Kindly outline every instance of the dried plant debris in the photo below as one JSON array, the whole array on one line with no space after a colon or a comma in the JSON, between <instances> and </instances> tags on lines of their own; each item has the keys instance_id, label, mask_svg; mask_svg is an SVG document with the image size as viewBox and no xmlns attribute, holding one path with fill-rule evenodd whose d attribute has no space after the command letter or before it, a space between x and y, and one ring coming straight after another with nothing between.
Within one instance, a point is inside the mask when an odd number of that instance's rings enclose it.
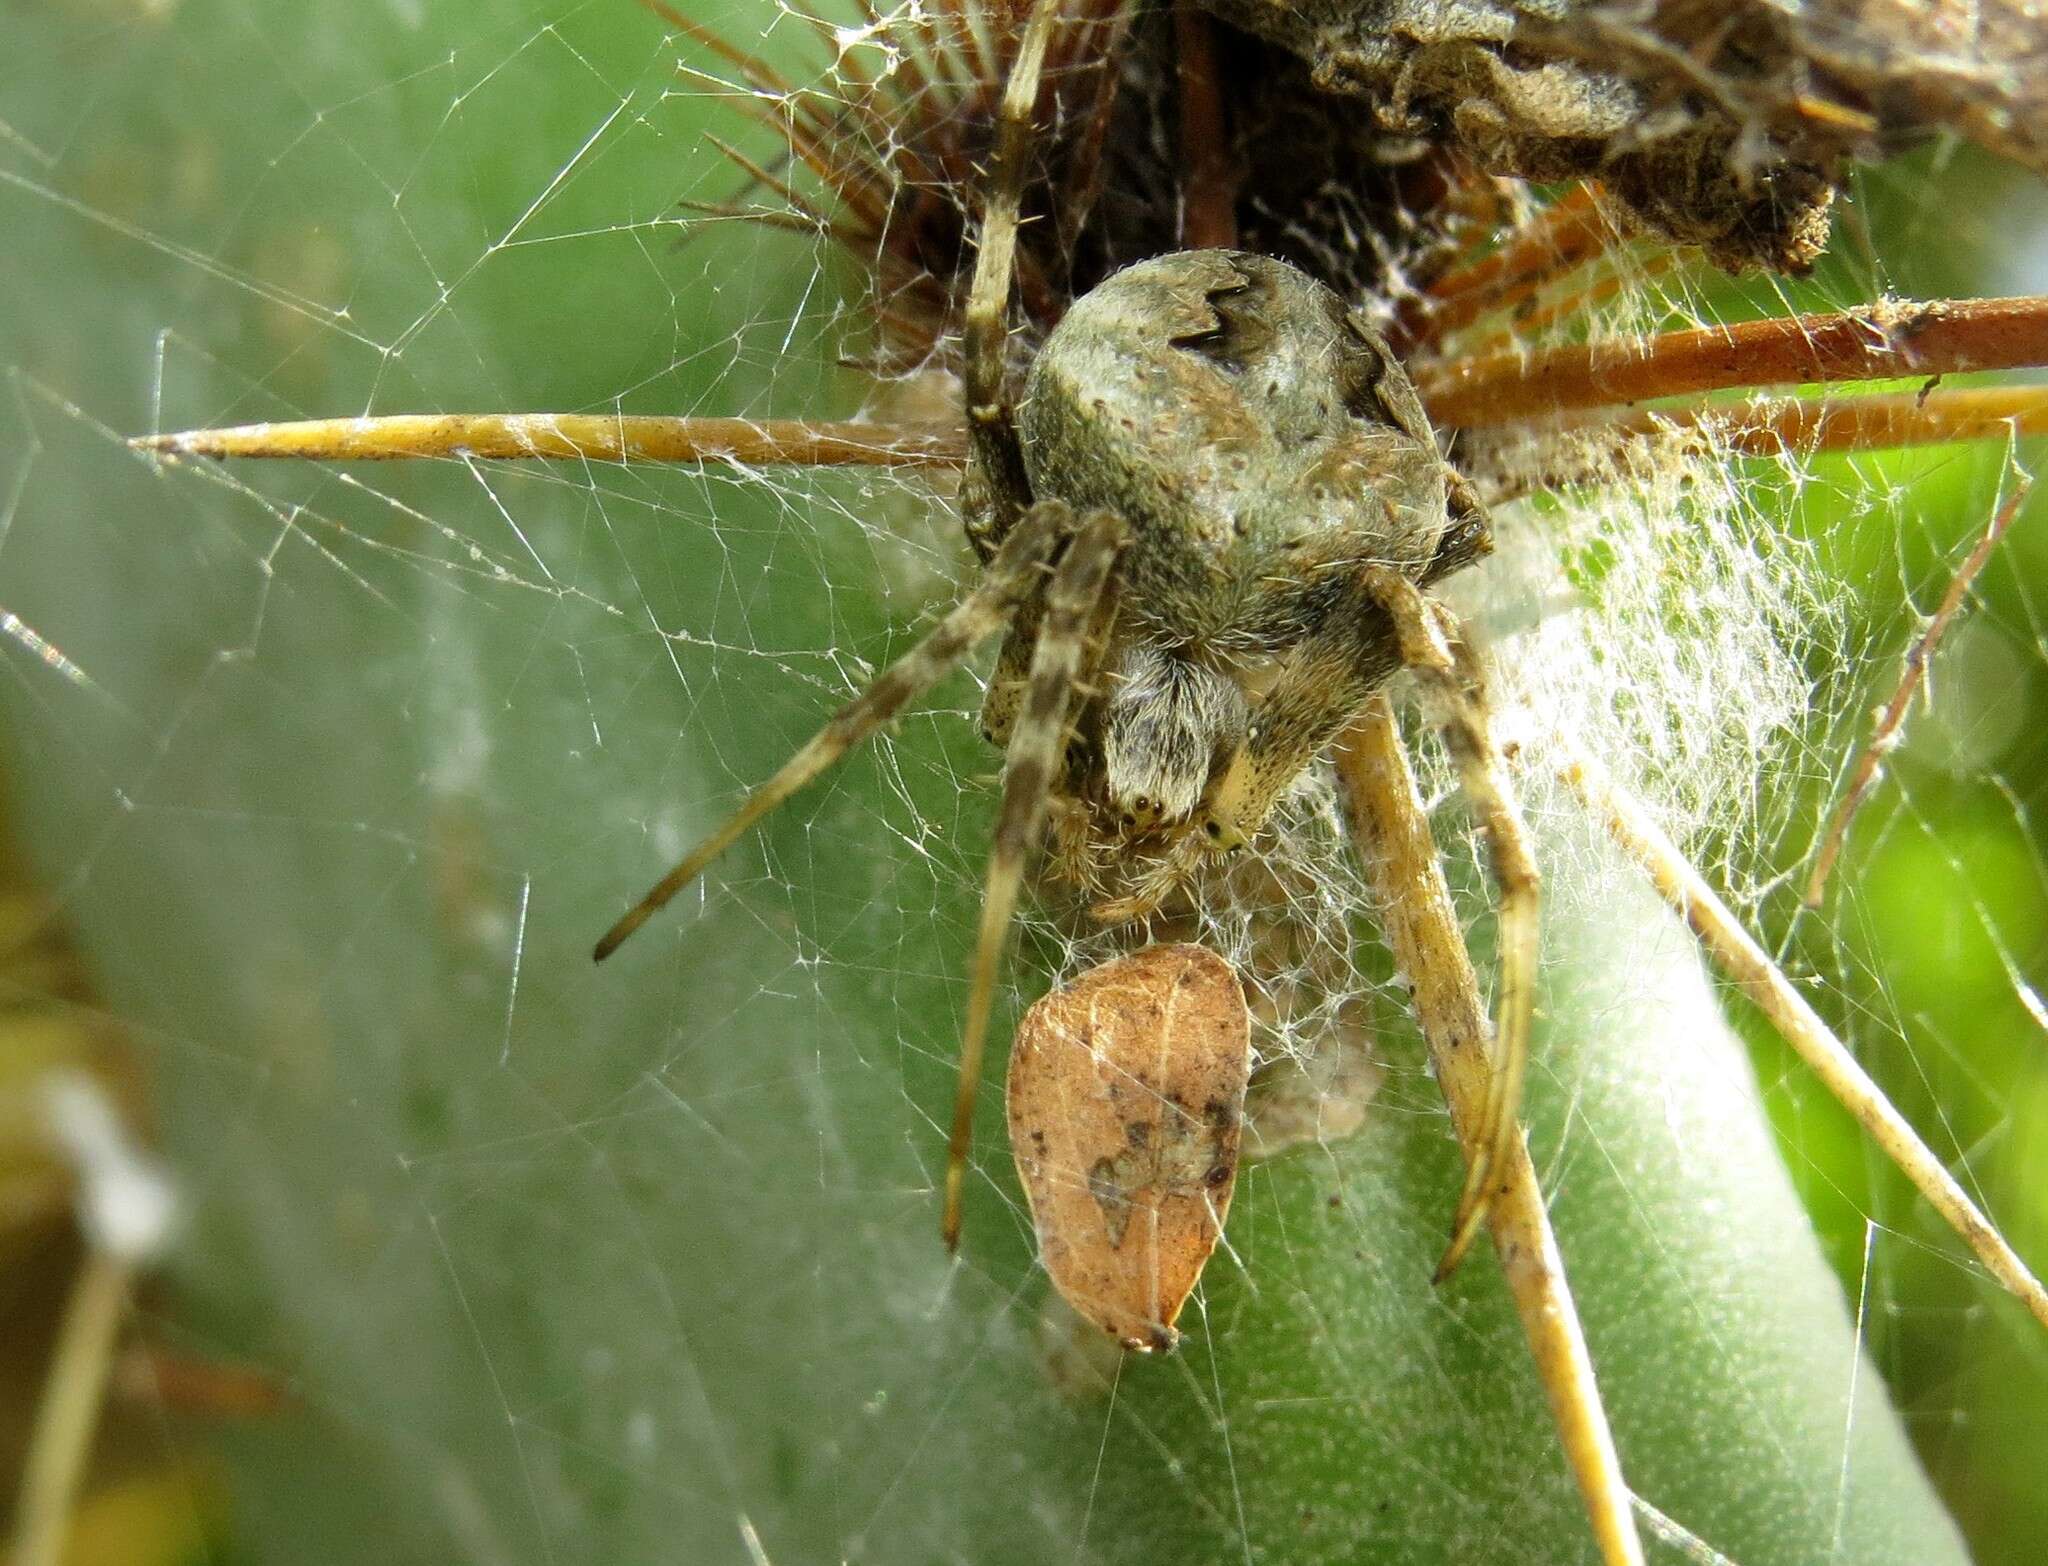
<instances>
[{"instance_id":1,"label":"dried plant debris","mask_svg":"<svg viewBox=\"0 0 2048 1566\"><path fill-rule=\"evenodd\" d=\"M1869 0L1852 6L1844 0L1809 1L1785 18L1800 62L1822 83L1863 98L1884 132L1892 134L1941 128L1952 130L2038 172L2048 172L2048 37L2040 6L2032 0Z\"/></svg>"},{"instance_id":2,"label":"dried plant debris","mask_svg":"<svg viewBox=\"0 0 2048 1566\"><path fill-rule=\"evenodd\" d=\"M2045 53L2039 18L2017 0L1856 3L1840 0L1781 5L1759 0L1625 0L1205 0L1215 14L1306 59L1319 87L1363 96L1385 132L1456 145L1493 173L1543 181L1596 176L1635 221L1670 240L1700 246L1722 267L1802 271L1827 243L1829 209L1851 159L1880 156L1931 130L1954 129L2039 169L2048 157L2048 114L2030 68Z\"/></svg>"},{"instance_id":3,"label":"dried plant debris","mask_svg":"<svg viewBox=\"0 0 2048 1566\"><path fill-rule=\"evenodd\" d=\"M1010 1135L1046 1270L1060 1293L1082 1315L1134 1351L1170 1351L1179 1340L1174 1323L1220 1238L1236 1181L1250 1056L1248 1007L1230 965L1202 946L1163 944L1099 965L1033 1004L1018 1029L1009 1065L1007 1099Z\"/></svg>"}]
</instances>

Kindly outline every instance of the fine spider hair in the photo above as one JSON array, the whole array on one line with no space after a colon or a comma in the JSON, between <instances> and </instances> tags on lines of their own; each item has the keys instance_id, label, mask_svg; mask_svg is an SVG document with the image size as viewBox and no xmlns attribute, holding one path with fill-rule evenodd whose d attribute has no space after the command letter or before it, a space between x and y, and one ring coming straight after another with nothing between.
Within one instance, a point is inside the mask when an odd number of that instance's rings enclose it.
<instances>
[{"instance_id":1,"label":"fine spider hair","mask_svg":"<svg viewBox=\"0 0 2048 1566\"><path fill-rule=\"evenodd\" d=\"M1442 460L1417 394L1382 336L1333 292L1283 261L1231 250L1174 251L1123 270L1075 301L1034 358L1020 396L1009 375L1009 310L1034 106L1062 0L1036 0L1003 92L979 244L963 320L963 391L970 454L962 504L967 537L986 563L981 583L922 643L875 681L605 934L594 953L601 961L764 813L846 753L999 628L1006 636L982 711L982 730L1006 755L974 956L946 1169L942 1239L957 1247L976 1096L1001 958L1028 864L1056 796L1082 806L1058 853L1069 879L1094 881L1103 867L1145 862L1139 891L1097 909L1118 922L1148 915L1208 857L1236 853L1257 835L1286 791L1404 666L1439 693L1452 751L1478 813L1503 893L1498 1069L1438 1277L1454 1270L1488 1211L1490 1170L1504 1166L1513 1139L1533 1001L1539 880L1490 729L1483 680L1451 613L1422 589L1492 548L1484 510ZM1270 681L1256 700L1244 687L1256 672Z\"/></svg>"}]
</instances>

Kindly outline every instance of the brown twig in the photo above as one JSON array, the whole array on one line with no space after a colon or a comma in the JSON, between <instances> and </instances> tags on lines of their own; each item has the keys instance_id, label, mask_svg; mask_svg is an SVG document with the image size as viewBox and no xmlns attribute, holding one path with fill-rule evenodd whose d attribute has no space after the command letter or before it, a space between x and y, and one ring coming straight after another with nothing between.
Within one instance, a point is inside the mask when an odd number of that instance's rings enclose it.
<instances>
[{"instance_id":1,"label":"brown twig","mask_svg":"<svg viewBox=\"0 0 2048 1566\"><path fill-rule=\"evenodd\" d=\"M1416 1014L1468 1162L1484 1152L1488 1099L1494 1072L1485 1007L1448 891L1434 839L1386 700L1382 695L1347 736L1336 756L1348 821L1383 910L1385 933L1396 962L1412 985ZM1644 1558L1618 1456L1531 1160L1519 1135L1511 1158L1491 1176L1498 1182L1487 1221L1551 1405L1563 1450L1576 1476L1605 1566L1641 1566Z\"/></svg>"},{"instance_id":2,"label":"brown twig","mask_svg":"<svg viewBox=\"0 0 2048 1566\"><path fill-rule=\"evenodd\" d=\"M806 465L959 468L967 456L964 429L947 425L583 414L474 414L404 415L277 422L134 437L135 448L164 455L233 459L286 458L333 461L465 456L489 460L539 459L602 462L728 462L736 466ZM1833 398L1795 398L1752 404L1701 403L1578 422L1573 430L1621 440L1694 429L1711 432L1724 449L1745 455L1776 456L1787 450L1815 453L2048 434L2048 387L1993 387ZM1516 476L1516 491L1585 480L1588 473L1554 468Z\"/></svg>"},{"instance_id":3,"label":"brown twig","mask_svg":"<svg viewBox=\"0 0 2048 1566\"><path fill-rule=\"evenodd\" d=\"M389 415L385 416L289 421L159 434L133 438L136 449L167 455L221 458L291 458L332 461L467 456L487 460L542 459L605 462L729 462L737 466L813 465L958 468L966 459L965 433L957 425L575 414ZM1748 455L1855 450L2048 433L2048 386L1941 389L1930 393L1784 399L1752 404L1701 403L1578 422L1572 429L1619 440L1692 429L1711 431L1725 449ZM1545 471L1522 485L1573 482L1584 474Z\"/></svg>"},{"instance_id":4,"label":"brown twig","mask_svg":"<svg viewBox=\"0 0 2048 1566\"><path fill-rule=\"evenodd\" d=\"M1647 435L1666 430L1708 429L1725 448L1747 455L1776 456L1788 450L1806 453L1862 450L2048 433L2048 386L1953 388L1922 393L1884 393L1836 398L1777 399L1751 404L1705 403L1646 411L1588 426L1620 436Z\"/></svg>"},{"instance_id":5,"label":"brown twig","mask_svg":"<svg viewBox=\"0 0 2048 1566\"><path fill-rule=\"evenodd\" d=\"M2031 488L2031 478L2022 474L1978 542L1953 577L1937 609L1907 653L1898 686L1879 714L1870 738L1858 760L1816 858L1803 897L1805 907L1818 908L1823 900L1825 885L1839 857L1853 818L1879 778L1885 760L1898 743L1909 706L1924 684L1932 656L1970 588L2020 510Z\"/></svg>"},{"instance_id":6,"label":"brown twig","mask_svg":"<svg viewBox=\"0 0 2048 1566\"><path fill-rule=\"evenodd\" d=\"M1740 387L1847 381L2048 365L2048 295L2017 298L1910 303L1884 301L1849 310L1658 334L1647 338L1561 347L1531 356L1514 350L1448 362L1418 385L1429 415L1438 426L1479 427L1579 410Z\"/></svg>"},{"instance_id":7,"label":"brown twig","mask_svg":"<svg viewBox=\"0 0 2048 1566\"><path fill-rule=\"evenodd\" d=\"M1212 22L1191 0L1174 0L1174 23L1180 138L1184 164L1181 243L1188 248L1235 248L1239 241L1235 210L1236 185L1228 149Z\"/></svg>"},{"instance_id":8,"label":"brown twig","mask_svg":"<svg viewBox=\"0 0 2048 1566\"><path fill-rule=\"evenodd\" d=\"M1966 388L1915 393L1780 398L1749 402L1705 401L1607 417L1542 422L1528 427L1530 440L1561 433L1575 439L1547 441L1541 465L1529 466L1519 443L1482 455L1475 470L1490 479L1489 499L1496 500L1569 484L1610 482L1612 475L1602 458L1631 441L1696 437L1713 452L1769 459L1991 439L2009 440L2048 434L2048 385Z\"/></svg>"}]
</instances>

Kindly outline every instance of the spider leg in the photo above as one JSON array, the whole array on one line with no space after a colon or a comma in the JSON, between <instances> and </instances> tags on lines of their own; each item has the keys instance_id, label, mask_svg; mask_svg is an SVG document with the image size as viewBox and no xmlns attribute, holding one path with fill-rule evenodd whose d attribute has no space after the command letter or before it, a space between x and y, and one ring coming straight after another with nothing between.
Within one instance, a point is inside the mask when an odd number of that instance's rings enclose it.
<instances>
[{"instance_id":1,"label":"spider leg","mask_svg":"<svg viewBox=\"0 0 2048 1566\"><path fill-rule=\"evenodd\" d=\"M1437 718L1488 847L1498 898L1498 984L1495 1058L1481 1126L1453 1220L1452 1236L1433 1279L1442 1283L1457 1268L1487 1216L1502 1172L1509 1168L1520 1139L1518 1112L1529 1052L1541 927L1540 878L1512 786L1491 729L1483 672L1450 611L1396 571L1369 571L1365 583L1392 619L1403 659L1437 700Z\"/></svg>"},{"instance_id":2,"label":"spider leg","mask_svg":"<svg viewBox=\"0 0 2048 1566\"><path fill-rule=\"evenodd\" d=\"M1021 607L1001 643L998 657L985 692L980 718L982 736L995 748L1006 750L1024 699L1043 610L1043 603L1034 601Z\"/></svg>"},{"instance_id":3,"label":"spider leg","mask_svg":"<svg viewBox=\"0 0 2048 1566\"><path fill-rule=\"evenodd\" d=\"M1045 565L1070 530L1071 513L1062 503L1050 502L1027 513L989 563L978 586L915 647L876 678L866 690L839 711L764 784L755 789L725 823L701 843L606 932L593 951L594 960L603 961L756 822L853 749L960 662L975 647L1008 622L1039 587Z\"/></svg>"},{"instance_id":4,"label":"spider leg","mask_svg":"<svg viewBox=\"0 0 2048 1566\"><path fill-rule=\"evenodd\" d=\"M970 450L977 482L969 487L969 532L977 541L1002 539L1028 506L1030 491L1006 387L1008 311L1028 154L1034 133L1032 115L1040 90L1044 60L1062 0L1036 0L1000 103L988 198L977 243L975 267L963 319L963 373Z\"/></svg>"},{"instance_id":5,"label":"spider leg","mask_svg":"<svg viewBox=\"0 0 2048 1566\"><path fill-rule=\"evenodd\" d=\"M1453 1220L1452 1237L1435 1276L1440 1282L1454 1272L1487 1215L1498 1171L1507 1168L1519 1136L1517 1113L1528 1054L1540 929L1540 880L1488 718L1482 673L1445 608L1426 596L1414 580L1391 567L1366 566L1353 573L1354 602L1327 616L1323 626L1299 644L1256 714L1247 741L1212 788L1199 819L1211 847L1240 846L1263 825L1285 787L1327 746L1395 672L1406 666L1437 696L1447 743L1488 844L1499 895L1499 982L1498 1057L1485 1108L1485 1118Z\"/></svg>"},{"instance_id":6,"label":"spider leg","mask_svg":"<svg viewBox=\"0 0 2048 1566\"><path fill-rule=\"evenodd\" d=\"M1349 601L1333 605L1317 626L1292 649L1271 689L1256 706L1244 742L1211 785L1192 822L1212 850L1228 852L1243 846L1261 829L1285 790L1329 745L1365 704L1402 666L1387 613L1366 588L1362 573L1355 573L1347 586Z\"/></svg>"},{"instance_id":7,"label":"spider leg","mask_svg":"<svg viewBox=\"0 0 2048 1566\"><path fill-rule=\"evenodd\" d=\"M1296 645L1273 687L1259 704L1244 744L1211 787L1193 821L1211 851L1230 851L1250 840L1263 825L1285 788L1318 756L1405 661L1395 649L1399 630L1372 582L1398 573L1368 564L1353 575L1350 603L1331 606L1318 628ZM1494 548L1489 519L1468 482L1454 471L1446 470L1451 516L1436 550L1413 585L1425 588L1487 557ZM1145 902L1128 900L1097 917L1133 917ZM1164 870L1157 880L1163 896L1187 866Z\"/></svg>"},{"instance_id":8,"label":"spider leg","mask_svg":"<svg viewBox=\"0 0 2048 1566\"><path fill-rule=\"evenodd\" d=\"M1847 1047L1656 822L1650 810L1612 778L1604 767L1567 735L1549 737L1562 751L1559 771L1566 784L1600 816L1610 837L1645 870L1661 897L1692 928L1720 973L1746 994L1825 1087L1860 1124L1886 1156L1971 1247L1994 1279L2023 1302L2037 1320L2048 1326L2048 1293L1987 1215L1982 1212L1944 1162L1901 1115Z\"/></svg>"},{"instance_id":9,"label":"spider leg","mask_svg":"<svg viewBox=\"0 0 2048 1566\"><path fill-rule=\"evenodd\" d=\"M1095 511L1076 531L1045 592L1041 629L1034 649L1022 707L1007 747L1002 794L974 960L948 1156L942 1235L948 1250L958 1247L966 1159L971 1142L973 1111L1000 958L1018 897L1027 855L1039 837L1052 785L1063 760L1071 701L1090 650L1088 633L1109 585L1111 569L1127 538L1124 522L1112 513Z\"/></svg>"},{"instance_id":10,"label":"spider leg","mask_svg":"<svg viewBox=\"0 0 2048 1566\"><path fill-rule=\"evenodd\" d=\"M1448 892L1442 862L1389 707L1383 697L1373 699L1336 753L1336 770L1353 839L1387 913L1385 937L1397 963L1412 984L1415 1012L1459 1137L1474 1157L1483 1146L1482 1124L1497 1075L1469 1044L1486 1030L1485 1005ZM1577 1478L1603 1562L1610 1566L1641 1566L1645 1558L1619 1457L1534 1168L1518 1138L1493 1184L1497 1197L1491 1220L1500 1268L1514 1298L1567 1460Z\"/></svg>"}]
</instances>

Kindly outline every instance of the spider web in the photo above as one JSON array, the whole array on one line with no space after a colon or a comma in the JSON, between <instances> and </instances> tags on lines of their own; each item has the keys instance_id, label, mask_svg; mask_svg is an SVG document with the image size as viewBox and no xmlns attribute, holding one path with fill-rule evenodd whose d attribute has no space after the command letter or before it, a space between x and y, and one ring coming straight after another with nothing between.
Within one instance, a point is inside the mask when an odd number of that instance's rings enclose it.
<instances>
[{"instance_id":1,"label":"spider web","mask_svg":"<svg viewBox=\"0 0 2048 1566\"><path fill-rule=\"evenodd\" d=\"M32 846L149 1070L189 1222L135 1328L182 1353L270 1367L299 1406L254 1426L164 1420L161 1454L228 1465L235 1547L267 1559L705 1560L1587 1559L1583 1523L1491 1257L1432 1294L1426 1280L1458 1180L1444 1119L1324 796L1301 793L1274 887L1219 906L1207 933L1267 990L1268 1134L1174 1360L1108 1365L1049 1307L988 1086L961 1261L940 1252L935 1194L994 773L965 675L744 842L627 954L594 971L588 944L621 906L951 601L964 561L943 489L875 475L451 463L342 469L160 467L122 445L129 432L312 414L506 408L845 415L882 395L835 361L860 302L851 268L813 236L685 213L738 183L705 131L740 137L745 84L620 0L276 12L194 1L34 12L0 78L0 196L8 226L0 545L8 759ZM1662 460L1597 495L1552 496L1503 515L1503 555L1457 594L1493 642L1507 704L1568 724L1648 795L2026 1256L2048 1258L2041 731L2048 717L2044 536L2024 518L1976 585L1819 916L1795 910L1805 864L1909 640L1993 507L2005 453L1940 451L1780 469ZM1531 1138L1656 1560L1959 1559L1906 1441L1982 1560L2034 1559L2048 1543L2038 1435L2048 1344L1761 1030L1754 1076L1686 942L1543 776L1539 727L1523 772L1547 881L1546 984ZM1832 262L1796 302L2037 288L2041 197L1946 153L1869 179ZM1784 290L1664 280L1633 290L1638 321L1712 320L1786 307ZM760 6L696 18L785 60L824 99L846 97L801 22ZM1019 943L1013 1004L1099 952L1048 910ZM1448 772L1425 770L1482 959L1489 917Z\"/></svg>"}]
</instances>

